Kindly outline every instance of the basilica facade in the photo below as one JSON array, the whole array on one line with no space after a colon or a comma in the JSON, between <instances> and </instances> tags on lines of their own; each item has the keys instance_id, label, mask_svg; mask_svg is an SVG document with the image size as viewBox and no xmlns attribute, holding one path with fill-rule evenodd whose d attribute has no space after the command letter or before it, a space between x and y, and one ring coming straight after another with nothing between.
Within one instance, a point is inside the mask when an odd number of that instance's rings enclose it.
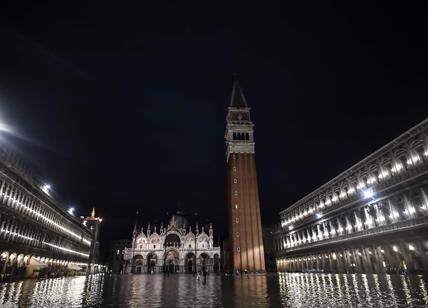
<instances>
[{"instance_id":1,"label":"basilica facade","mask_svg":"<svg viewBox=\"0 0 428 308\"><path fill-rule=\"evenodd\" d=\"M207 225L200 228L197 223L193 231L186 218L178 213L172 216L167 226L165 228L162 223L159 228L149 225L146 230L134 228L132 243L132 247L125 248L124 253L124 259L126 262L125 272L140 273L182 272L187 273L193 273L197 271L220 272L220 247L215 247L214 245L212 224Z\"/></svg>"}]
</instances>

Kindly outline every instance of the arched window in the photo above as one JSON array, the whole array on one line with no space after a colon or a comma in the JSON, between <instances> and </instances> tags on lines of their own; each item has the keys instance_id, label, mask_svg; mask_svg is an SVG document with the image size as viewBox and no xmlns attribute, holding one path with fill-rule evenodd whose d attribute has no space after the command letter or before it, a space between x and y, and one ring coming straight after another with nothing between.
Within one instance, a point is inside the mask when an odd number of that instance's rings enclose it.
<instances>
[{"instance_id":1,"label":"arched window","mask_svg":"<svg viewBox=\"0 0 428 308\"><path fill-rule=\"evenodd\" d=\"M165 246L170 247L170 246L179 247L180 245L180 240L179 236L173 233L167 236L165 240Z\"/></svg>"}]
</instances>

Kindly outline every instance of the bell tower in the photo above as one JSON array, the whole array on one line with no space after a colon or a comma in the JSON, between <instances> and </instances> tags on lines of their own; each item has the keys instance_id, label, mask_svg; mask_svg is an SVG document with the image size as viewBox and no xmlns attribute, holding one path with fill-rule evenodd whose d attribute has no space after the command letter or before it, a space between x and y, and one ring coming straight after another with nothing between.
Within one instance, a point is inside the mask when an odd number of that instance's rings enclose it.
<instances>
[{"instance_id":1,"label":"bell tower","mask_svg":"<svg viewBox=\"0 0 428 308\"><path fill-rule=\"evenodd\" d=\"M225 133L228 182L229 237L230 245L231 271L235 272L238 271L261 272L265 272L264 249L262 235L260 209L257 179L255 157L254 124L251 120L249 108L240 86L236 79L233 86L231 99L226 119L227 124Z\"/></svg>"}]
</instances>

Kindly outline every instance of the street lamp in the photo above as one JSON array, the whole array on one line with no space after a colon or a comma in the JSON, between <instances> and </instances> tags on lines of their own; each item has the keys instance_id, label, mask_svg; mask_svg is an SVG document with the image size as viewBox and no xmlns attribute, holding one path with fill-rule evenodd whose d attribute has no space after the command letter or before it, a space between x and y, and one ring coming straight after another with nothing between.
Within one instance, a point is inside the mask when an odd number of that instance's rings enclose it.
<instances>
[{"instance_id":1,"label":"street lamp","mask_svg":"<svg viewBox=\"0 0 428 308\"><path fill-rule=\"evenodd\" d=\"M47 184L44 184L40 187L42 191L48 195L50 195L50 193L51 185Z\"/></svg>"},{"instance_id":2,"label":"street lamp","mask_svg":"<svg viewBox=\"0 0 428 308\"><path fill-rule=\"evenodd\" d=\"M99 232L99 226L102 221L102 218L98 217L95 216L95 208L93 208L91 213L90 216L84 217L86 216L80 216L80 217L83 221L84 225L87 221L93 222L94 226L93 238L91 243L90 256L88 262L87 274L91 273L90 272L90 269L91 263L95 263L95 257L96 243L98 238Z\"/></svg>"},{"instance_id":3,"label":"street lamp","mask_svg":"<svg viewBox=\"0 0 428 308\"><path fill-rule=\"evenodd\" d=\"M363 194L365 198L372 198L375 194L372 188L367 189L363 190Z\"/></svg>"}]
</instances>

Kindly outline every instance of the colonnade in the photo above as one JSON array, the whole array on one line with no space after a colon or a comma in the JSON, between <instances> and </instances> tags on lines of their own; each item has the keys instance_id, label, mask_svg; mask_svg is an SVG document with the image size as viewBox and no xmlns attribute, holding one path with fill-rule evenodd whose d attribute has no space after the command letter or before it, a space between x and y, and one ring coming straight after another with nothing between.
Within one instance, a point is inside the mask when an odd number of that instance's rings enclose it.
<instances>
[{"instance_id":1,"label":"colonnade","mask_svg":"<svg viewBox=\"0 0 428 308\"><path fill-rule=\"evenodd\" d=\"M304 246L308 244L347 236L348 239L353 235L357 236L364 231L371 230L375 233L389 229L388 226L402 227L407 227L411 224L417 224L425 221L428 216L428 206L427 187L421 187L416 189L375 202L325 218L321 217L314 223L295 231L291 231L279 237L275 243L277 250L294 248L295 247ZM409 222L405 224L399 224L402 222Z\"/></svg>"},{"instance_id":2,"label":"colonnade","mask_svg":"<svg viewBox=\"0 0 428 308\"><path fill-rule=\"evenodd\" d=\"M368 273L393 272L426 272L428 268L427 264L428 248L426 233L428 232L428 118L353 166L281 212L281 227L275 231L274 242L278 269L289 271L364 272Z\"/></svg>"},{"instance_id":3,"label":"colonnade","mask_svg":"<svg viewBox=\"0 0 428 308\"><path fill-rule=\"evenodd\" d=\"M21 172L12 158L4 159L3 153L0 149L0 280L10 280L28 277L54 277L63 275L87 267L93 235L92 230L66 210L65 206L43 185L29 173Z\"/></svg>"},{"instance_id":4,"label":"colonnade","mask_svg":"<svg viewBox=\"0 0 428 308\"><path fill-rule=\"evenodd\" d=\"M346 245L343 247L338 247L295 256L279 257L277 260L278 271L289 271L294 272L309 271L335 273L417 273L419 274L428 273L428 259L426 253L428 249L428 239L419 239L415 240L404 241L396 240L385 240L380 243L369 245L360 243L352 246Z\"/></svg>"}]
</instances>

